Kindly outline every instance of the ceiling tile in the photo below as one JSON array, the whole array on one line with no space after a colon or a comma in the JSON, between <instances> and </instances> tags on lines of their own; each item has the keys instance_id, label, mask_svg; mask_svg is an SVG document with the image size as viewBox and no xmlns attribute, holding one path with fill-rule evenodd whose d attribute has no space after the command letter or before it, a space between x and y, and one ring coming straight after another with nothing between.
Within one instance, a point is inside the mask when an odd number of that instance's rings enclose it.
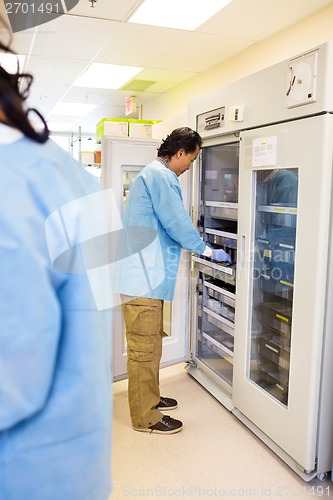
<instances>
[{"instance_id":1,"label":"ceiling tile","mask_svg":"<svg viewBox=\"0 0 333 500\"><path fill-rule=\"evenodd\" d=\"M111 96L114 91L107 89L89 89L77 87L73 87L69 89L69 90L63 98L62 100L65 102L71 102L76 103L80 102L90 104L99 104L103 102Z\"/></svg>"},{"instance_id":2,"label":"ceiling tile","mask_svg":"<svg viewBox=\"0 0 333 500\"><path fill-rule=\"evenodd\" d=\"M95 18L104 19L108 19L118 21L122 21L127 19L134 9L142 1L134 0L123 0L119 1L101 0L97 0L93 7L91 7L91 2L88 0L81 0L74 9L73 8L70 12L71 15L76 15Z\"/></svg>"},{"instance_id":3,"label":"ceiling tile","mask_svg":"<svg viewBox=\"0 0 333 500\"><path fill-rule=\"evenodd\" d=\"M28 65L25 70L35 75L35 81L41 83L49 82L51 81L55 84L71 85L73 81L77 78L87 65L87 63L82 61L70 60L54 58L49 58L32 56L29 60Z\"/></svg>"},{"instance_id":4,"label":"ceiling tile","mask_svg":"<svg viewBox=\"0 0 333 500\"><path fill-rule=\"evenodd\" d=\"M149 26L136 25L128 23L120 26L114 32L105 46L100 52L96 59L99 62L119 64L144 67L149 66L158 59L162 58L164 53L182 43L188 35L188 32L180 30L173 30Z\"/></svg>"},{"instance_id":5,"label":"ceiling tile","mask_svg":"<svg viewBox=\"0 0 333 500\"><path fill-rule=\"evenodd\" d=\"M156 83L155 81L150 80L134 79L129 83L123 86L122 90L130 91L134 91L141 92L146 90Z\"/></svg>"},{"instance_id":6,"label":"ceiling tile","mask_svg":"<svg viewBox=\"0 0 333 500\"><path fill-rule=\"evenodd\" d=\"M21 33L16 34L11 45L12 50L13 50L18 54L23 54L25 55L29 53L29 50L33 41L34 37L33 30L28 30ZM0 31L0 36L2 40L3 38Z\"/></svg>"},{"instance_id":7,"label":"ceiling tile","mask_svg":"<svg viewBox=\"0 0 333 500\"><path fill-rule=\"evenodd\" d=\"M108 21L65 15L50 22L43 25L38 28L38 34L33 49L34 55L49 57L83 60L89 60L95 57L110 37L112 33L117 27L119 23Z\"/></svg>"},{"instance_id":8,"label":"ceiling tile","mask_svg":"<svg viewBox=\"0 0 333 500\"><path fill-rule=\"evenodd\" d=\"M31 90L27 103L29 107L35 107L46 116L60 99L64 96L68 89L68 86L62 85L56 85L50 82L42 84L38 84L38 83L34 81Z\"/></svg>"}]
</instances>

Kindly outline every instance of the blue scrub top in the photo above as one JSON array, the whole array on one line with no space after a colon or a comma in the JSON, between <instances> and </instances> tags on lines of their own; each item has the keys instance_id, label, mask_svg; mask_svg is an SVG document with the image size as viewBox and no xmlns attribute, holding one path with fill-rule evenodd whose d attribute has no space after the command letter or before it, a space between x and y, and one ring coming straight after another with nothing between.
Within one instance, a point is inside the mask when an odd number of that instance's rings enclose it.
<instances>
[{"instance_id":1,"label":"blue scrub top","mask_svg":"<svg viewBox=\"0 0 333 500\"><path fill-rule=\"evenodd\" d=\"M164 300L173 300L175 289L180 257L181 248L200 255L206 250L206 245L194 227L190 218L184 206L180 184L176 174L161 164L158 160L154 160L143 169L132 184L126 206L123 220L125 237L124 241L120 244L115 274L115 280L114 287L117 292L131 296L141 296Z\"/></svg>"},{"instance_id":2,"label":"blue scrub top","mask_svg":"<svg viewBox=\"0 0 333 500\"><path fill-rule=\"evenodd\" d=\"M51 214L61 213L62 208L75 200L98 192L100 184L52 140L40 145L24 137L11 143L0 144L0 346L0 499L5 500L107 500L110 491L111 401L110 339L111 329L110 311L98 312L87 275L82 269L77 272L55 269L50 256L45 228L46 222ZM59 241L60 251L75 228L79 231L80 214L77 210Z\"/></svg>"}]
</instances>

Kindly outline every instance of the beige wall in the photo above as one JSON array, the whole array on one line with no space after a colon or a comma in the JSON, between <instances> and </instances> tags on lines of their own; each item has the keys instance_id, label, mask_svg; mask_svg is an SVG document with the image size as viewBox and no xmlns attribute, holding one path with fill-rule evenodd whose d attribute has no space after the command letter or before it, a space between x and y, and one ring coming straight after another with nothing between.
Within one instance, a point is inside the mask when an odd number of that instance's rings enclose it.
<instances>
[{"instance_id":1,"label":"beige wall","mask_svg":"<svg viewBox=\"0 0 333 500\"><path fill-rule=\"evenodd\" d=\"M154 137L163 137L166 132L178 126L186 125L187 107L188 101L195 97L208 91L219 87L281 61L287 59L323 43L333 39L333 4L316 14L298 23L292 27L271 37L263 42L258 42L241 53L190 80L190 81L179 86L175 89L155 99L144 106L142 119L160 119L165 122L155 129Z\"/></svg>"}]
</instances>

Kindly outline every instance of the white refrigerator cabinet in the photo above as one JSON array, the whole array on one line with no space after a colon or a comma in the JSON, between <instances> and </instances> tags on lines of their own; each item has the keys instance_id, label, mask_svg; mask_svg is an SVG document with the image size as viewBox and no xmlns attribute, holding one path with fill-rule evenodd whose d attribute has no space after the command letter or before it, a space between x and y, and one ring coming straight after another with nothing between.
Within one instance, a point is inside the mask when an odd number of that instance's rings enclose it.
<instances>
[{"instance_id":1,"label":"white refrigerator cabinet","mask_svg":"<svg viewBox=\"0 0 333 500\"><path fill-rule=\"evenodd\" d=\"M116 138L108 136L102 136L102 154L101 183L104 189L112 189L118 210L121 216L127 199L131 184L142 168L156 157L160 142L155 140L146 140L127 138ZM188 281L187 271L188 267L188 261L185 257L180 264L179 277L176 288L174 303L164 301L164 330L166 335L163 341L163 348L162 363L164 366L186 360L188 338L184 333L188 322L188 310L186 306L187 297L185 292ZM112 368L114 380L122 379L127 377L127 348L124 324L121 306L117 305L113 311L113 355Z\"/></svg>"},{"instance_id":2,"label":"white refrigerator cabinet","mask_svg":"<svg viewBox=\"0 0 333 500\"><path fill-rule=\"evenodd\" d=\"M332 184L333 152L333 44L329 42L195 99L189 103L189 123L203 136L203 148L193 176L193 207L194 219L205 241L216 248L224 248L232 257L234 264L227 266L193 255L191 299L192 318L190 356L187 371L243 422L307 482L316 476L322 479L332 470L333 450L333 207Z\"/></svg>"}]
</instances>

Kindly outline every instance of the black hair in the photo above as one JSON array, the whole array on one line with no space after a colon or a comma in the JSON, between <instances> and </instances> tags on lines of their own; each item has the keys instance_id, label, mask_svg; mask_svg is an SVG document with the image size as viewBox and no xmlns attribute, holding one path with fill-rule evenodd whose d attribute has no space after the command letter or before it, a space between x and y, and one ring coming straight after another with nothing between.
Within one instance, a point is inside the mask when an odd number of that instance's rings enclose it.
<instances>
[{"instance_id":1,"label":"black hair","mask_svg":"<svg viewBox=\"0 0 333 500\"><path fill-rule=\"evenodd\" d=\"M170 157L177 153L180 149L184 149L186 154L195 152L198 146L200 149L202 145L202 139L200 135L195 131L188 127L182 127L174 130L163 140L160 146L157 151L159 157L163 157L165 156Z\"/></svg>"},{"instance_id":2,"label":"black hair","mask_svg":"<svg viewBox=\"0 0 333 500\"><path fill-rule=\"evenodd\" d=\"M37 142L42 143L46 142L49 136L49 131L45 119L36 109L30 108L26 110L24 106L24 102L27 98L29 94L29 90L33 80L32 74L24 73L20 73L18 66L16 73L9 73L0 64L0 107L4 112L6 119L5 123L21 131L26 136ZM30 122L29 116L32 112L36 114L42 123L43 127L42 131L37 131ZM15 55L8 45L6 45L0 41L0 50ZM0 16L0 22L4 23Z\"/></svg>"}]
</instances>

